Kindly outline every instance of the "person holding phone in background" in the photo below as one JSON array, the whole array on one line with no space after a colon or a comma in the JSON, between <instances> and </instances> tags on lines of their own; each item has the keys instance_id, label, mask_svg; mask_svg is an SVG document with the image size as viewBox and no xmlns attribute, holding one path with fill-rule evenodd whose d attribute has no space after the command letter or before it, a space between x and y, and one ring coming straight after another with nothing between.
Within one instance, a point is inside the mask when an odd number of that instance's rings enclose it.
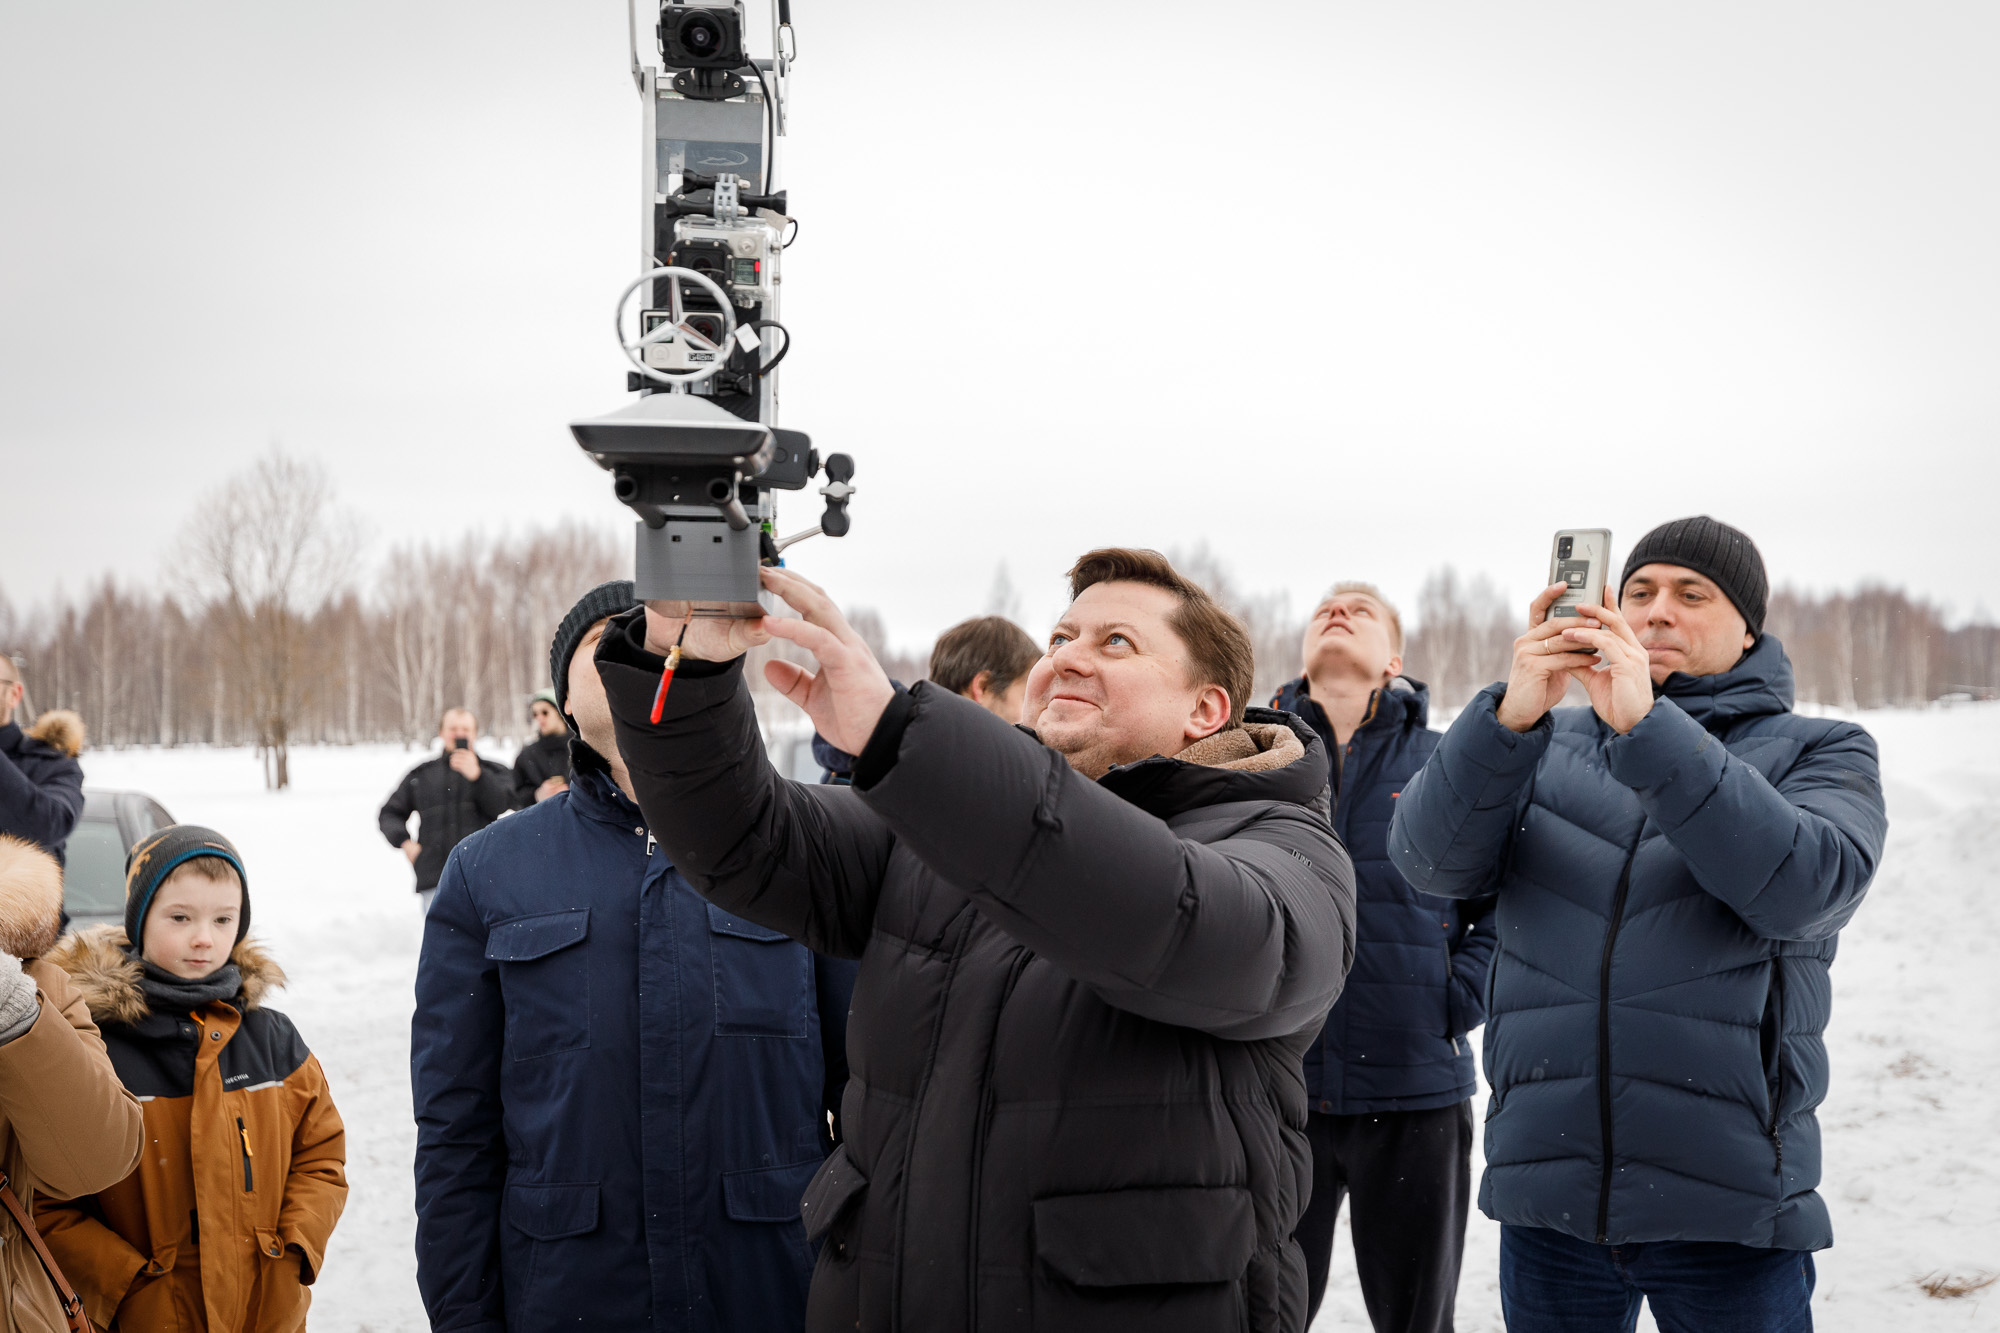
<instances>
[{"instance_id":1,"label":"person holding phone in background","mask_svg":"<svg viewBox=\"0 0 2000 1333\"><path fill-rule=\"evenodd\" d=\"M458 842L507 813L512 797L512 775L503 765L479 758L473 748L477 733L477 719L467 707L453 707L442 713L439 732L442 754L411 769L384 803L377 820L389 845L400 848L416 872L415 888L427 912L450 851ZM412 813L419 817L418 836L412 837L407 824Z\"/></svg>"},{"instance_id":2,"label":"person holding phone in background","mask_svg":"<svg viewBox=\"0 0 2000 1333\"><path fill-rule=\"evenodd\" d=\"M1839 931L1855 913L1880 861L1887 826L1874 741L1857 724L1794 714L1792 669L1781 643L1762 629L1768 582L1760 553L1744 533L1706 516L1669 522L1647 534L1627 558L1616 596L1561 619L1547 613L1569 585L1553 584L1534 600L1507 679L1474 698L1400 797L1390 831L1390 858L1418 891L1457 898L1498 892L1484 1055L1491 1086L1480 1209L1502 1223L1501 1297L1511 1333L1623 1333L1645 1299L1663 1333L1800 1333L1811 1328L1812 1253L1833 1243L1821 1196L1817 1106L1826 1094L1829 973ZM1587 689L1591 707L1554 709L1574 680Z\"/></svg>"}]
</instances>

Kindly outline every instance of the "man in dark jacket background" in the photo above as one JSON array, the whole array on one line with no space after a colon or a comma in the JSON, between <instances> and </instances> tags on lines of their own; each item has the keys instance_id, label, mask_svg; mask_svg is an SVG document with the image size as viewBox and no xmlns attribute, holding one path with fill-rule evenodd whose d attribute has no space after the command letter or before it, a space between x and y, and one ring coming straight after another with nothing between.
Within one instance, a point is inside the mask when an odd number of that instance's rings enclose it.
<instances>
[{"instance_id":1,"label":"man in dark jacket background","mask_svg":"<svg viewBox=\"0 0 2000 1333\"><path fill-rule=\"evenodd\" d=\"M1501 1295L1510 1330L1628 1330L1643 1297L1664 1333L1790 1333L1811 1328L1812 1251L1831 1245L1814 1111L1826 1093L1830 970L1839 931L1855 913L1879 862L1887 829L1874 743L1856 724L1793 714L1791 667L1778 640L1761 631L1768 586L1761 555L1743 532L1703 516L1657 527L1632 550L1619 583L1620 607L1584 607L1577 619L1548 616L1561 584L1536 597L1507 679L1474 699L1399 801L1389 840L1393 861L1419 890L1459 897L1498 892L1496 953L1489 989L1484 1059L1491 1086L1480 1207L1502 1224ZM1587 687L1592 707L1550 711L1574 679Z\"/></svg>"},{"instance_id":2,"label":"man in dark jacket background","mask_svg":"<svg viewBox=\"0 0 2000 1333\"><path fill-rule=\"evenodd\" d=\"M1073 601L1028 678L1029 733L928 682L898 690L825 593L787 569L765 568L763 582L805 618L694 619L658 724L647 720L686 608L660 604L612 624L597 658L640 807L693 886L729 913L862 962L850 1032L844 1142L812 1182L803 1207L809 1236L823 1239L807 1320L810 1330L1188 1330L1305 1328L1305 1264L1291 1235L1310 1179L1300 1058L1337 996L1353 950L1352 870L1326 818L1326 760L1320 740L1297 718L1245 706L1254 670L1243 627L1153 551L1097 550L1071 570ZM820 670L773 661L765 678L805 709L824 738L857 757L852 787L785 782L765 759L739 655L776 635L810 650Z\"/></svg>"},{"instance_id":3,"label":"man in dark jacket background","mask_svg":"<svg viewBox=\"0 0 2000 1333\"><path fill-rule=\"evenodd\" d=\"M513 767L513 809L522 810L565 789L569 763L569 733L556 693L551 689L537 690L529 701L529 720L536 730L536 736L519 751Z\"/></svg>"},{"instance_id":4,"label":"man in dark jacket background","mask_svg":"<svg viewBox=\"0 0 2000 1333\"><path fill-rule=\"evenodd\" d=\"M428 911L449 853L458 842L496 820L510 809L512 787L510 771L496 762L480 758L473 749L477 733L477 720L469 709L457 707L446 710L440 720L441 754L416 766L406 774L380 810L378 823L389 844L402 850L415 870L415 887ZM407 824L412 813L419 817L418 834L412 838Z\"/></svg>"},{"instance_id":5,"label":"man in dark jacket background","mask_svg":"<svg viewBox=\"0 0 2000 1333\"><path fill-rule=\"evenodd\" d=\"M24 688L18 668L9 655L0 654L0 832L37 844L63 862L65 843L81 814L84 804L81 769L74 756L40 739L25 734L14 718L24 698Z\"/></svg>"},{"instance_id":6,"label":"man in dark jacket background","mask_svg":"<svg viewBox=\"0 0 2000 1333\"><path fill-rule=\"evenodd\" d=\"M799 1198L832 1144L828 1115L845 1080L844 1037L854 965L825 959L698 898L649 835L612 737L610 714L591 659L607 616L633 606L630 582L601 584L571 610L551 645L553 692L578 730L572 786L464 841L449 860L426 926L412 1033L412 1083L419 1129L417 1184L419 1286L434 1329L537 1332L563 1327L691 1333L800 1329L812 1257L799 1218Z\"/></svg>"},{"instance_id":7,"label":"man in dark jacket background","mask_svg":"<svg viewBox=\"0 0 2000 1333\"><path fill-rule=\"evenodd\" d=\"M1303 674L1281 688L1272 705L1306 720L1334 756L1334 827L1354 862L1357 891L1355 963L1342 994L1304 1060L1314 1177L1311 1201L1296 1230L1310 1278L1309 1312L1317 1313L1327 1282L1335 1225L1344 1196L1351 1196L1356 1274L1376 1333L1450 1333L1470 1200L1471 1103L1476 1081L1467 1033L1484 1020L1484 988L1493 946L1491 897L1463 902L1415 892L1388 859L1387 830L1401 790L1436 748L1440 735L1427 729L1427 689L1402 676L1403 633L1398 612L1372 584L1340 583L1315 608L1302 638Z\"/></svg>"}]
</instances>

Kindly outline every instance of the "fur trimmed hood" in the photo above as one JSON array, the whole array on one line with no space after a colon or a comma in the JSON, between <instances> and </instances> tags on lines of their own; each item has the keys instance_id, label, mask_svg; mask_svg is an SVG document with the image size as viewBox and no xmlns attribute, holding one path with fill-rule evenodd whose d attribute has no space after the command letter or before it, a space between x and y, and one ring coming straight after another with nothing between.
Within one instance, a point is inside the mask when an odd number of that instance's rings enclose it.
<instances>
[{"instance_id":1,"label":"fur trimmed hood","mask_svg":"<svg viewBox=\"0 0 2000 1333\"><path fill-rule=\"evenodd\" d=\"M0 950L24 959L42 956L55 944L60 928L64 873L55 858L36 844L0 833Z\"/></svg>"},{"instance_id":2,"label":"fur trimmed hood","mask_svg":"<svg viewBox=\"0 0 2000 1333\"><path fill-rule=\"evenodd\" d=\"M1249 722L1244 725L1213 733L1187 747L1174 757L1185 763L1244 772L1268 772L1286 767L1305 757L1305 746L1289 728L1280 724Z\"/></svg>"},{"instance_id":3,"label":"fur trimmed hood","mask_svg":"<svg viewBox=\"0 0 2000 1333\"><path fill-rule=\"evenodd\" d=\"M64 969L85 999L92 1017L99 1022L114 1021L131 1027L151 1012L140 985L142 974L141 963L126 952L129 942L125 931L117 925L101 925L70 933L45 954L45 961ZM259 942L246 939L237 944L230 957L242 972L244 1008L256 1009L271 990L283 988L287 977Z\"/></svg>"},{"instance_id":4,"label":"fur trimmed hood","mask_svg":"<svg viewBox=\"0 0 2000 1333\"><path fill-rule=\"evenodd\" d=\"M71 710L57 709L42 713L24 733L29 737L39 741L73 759L79 756L86 744L86 727L80 715Z\"/></svg>"}]
</instances>

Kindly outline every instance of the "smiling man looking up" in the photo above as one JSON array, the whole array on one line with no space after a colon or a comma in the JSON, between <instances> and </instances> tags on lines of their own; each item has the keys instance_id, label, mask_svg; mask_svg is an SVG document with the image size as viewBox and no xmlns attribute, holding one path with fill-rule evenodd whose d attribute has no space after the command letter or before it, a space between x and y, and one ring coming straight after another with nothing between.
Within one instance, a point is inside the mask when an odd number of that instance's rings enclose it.
<instances>
[{"instance_id":1,"label":"smiling man looking up","mask_svg":"<svg viewBox=\"0 0 2000 1333\"><path fill-rule=\"evenodd\" d=\"M656 725L648 722L666 649L680 632L686 607L655 603L607 632L597 657L638 801L655 833L694 887L730 912L838 956L858 957L841 1146L806 1191L806 1233L823 1241L806 1319L809 1330L1286 1330L1305 1328L1305 1267L1291 1235L1310 1175L1300 1057L1339 992L1353 948L1353 872L1320 804L1328 773L1319 737L1287 715L1244 707L1252 679L1251 645L1240 625L1154 551L1093 550L1071 570L1072 603L1028 677L1025 730L928 682L898 690L823 591L786 569L765 569L763 581L804 619L692 620L684 660ZM812 651L820 671L773 661L766 679L807 711L820 734L857 757L853 787L788 783L766 761L739 654L776 635Z\"/></svg>"},{"instance_id":2,"label":"smiling man looking up","mask_svg":"<svg viewBox=\"0 0 2000 1333\"><path fill-rule=\"evenodd\" d=\"M1623 1333L1645 1298L1662 1333L1803 1333L1811 1328L1812 1252L1831 1245L1814 1110L1826 1094L1829 973L1839 931L1855 913L1878 865L1887 829L1875 745L1856 724L1794 715L1790 661L1763 625L1767 583L1761 555L1743 532L1702 516L1666 524L1643 537L1625 564L1619 608L1581 606L1579 620L1547 616L1561 584L1536 597L1508 677L1469 703L1399 801L1389 835L1392 860L1418 890L1458 898L1497 892L1496 934L1484 1052L1491 1086L1480 1208L1502 1224L1500 1295L1514 1333ZM1551 711L1574 679L1586 686L1592 706Z\"/></svg>"}]
</instances>

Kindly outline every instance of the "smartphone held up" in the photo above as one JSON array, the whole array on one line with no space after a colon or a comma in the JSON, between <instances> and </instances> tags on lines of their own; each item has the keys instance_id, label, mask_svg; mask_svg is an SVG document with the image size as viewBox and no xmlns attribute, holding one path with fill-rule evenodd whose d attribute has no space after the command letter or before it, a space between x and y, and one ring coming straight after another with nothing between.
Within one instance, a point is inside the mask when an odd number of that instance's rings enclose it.
<instances>
[{"instance_id":1,"label":"smartphone held up","mask_svg":"<svg viewBox=\"0 0 2000 1333\"><path fill-rule=\"evenodd\" d=\"M1611 532L1604 528L1559 530L1553 538L1548 585L1563 584L1567 586L1548 610L1551 618L1578 618L1580 607L1604 605L1611 545ZM1593 670L1605 669L1601 654Z\"/></svg>"}]
</instances>

